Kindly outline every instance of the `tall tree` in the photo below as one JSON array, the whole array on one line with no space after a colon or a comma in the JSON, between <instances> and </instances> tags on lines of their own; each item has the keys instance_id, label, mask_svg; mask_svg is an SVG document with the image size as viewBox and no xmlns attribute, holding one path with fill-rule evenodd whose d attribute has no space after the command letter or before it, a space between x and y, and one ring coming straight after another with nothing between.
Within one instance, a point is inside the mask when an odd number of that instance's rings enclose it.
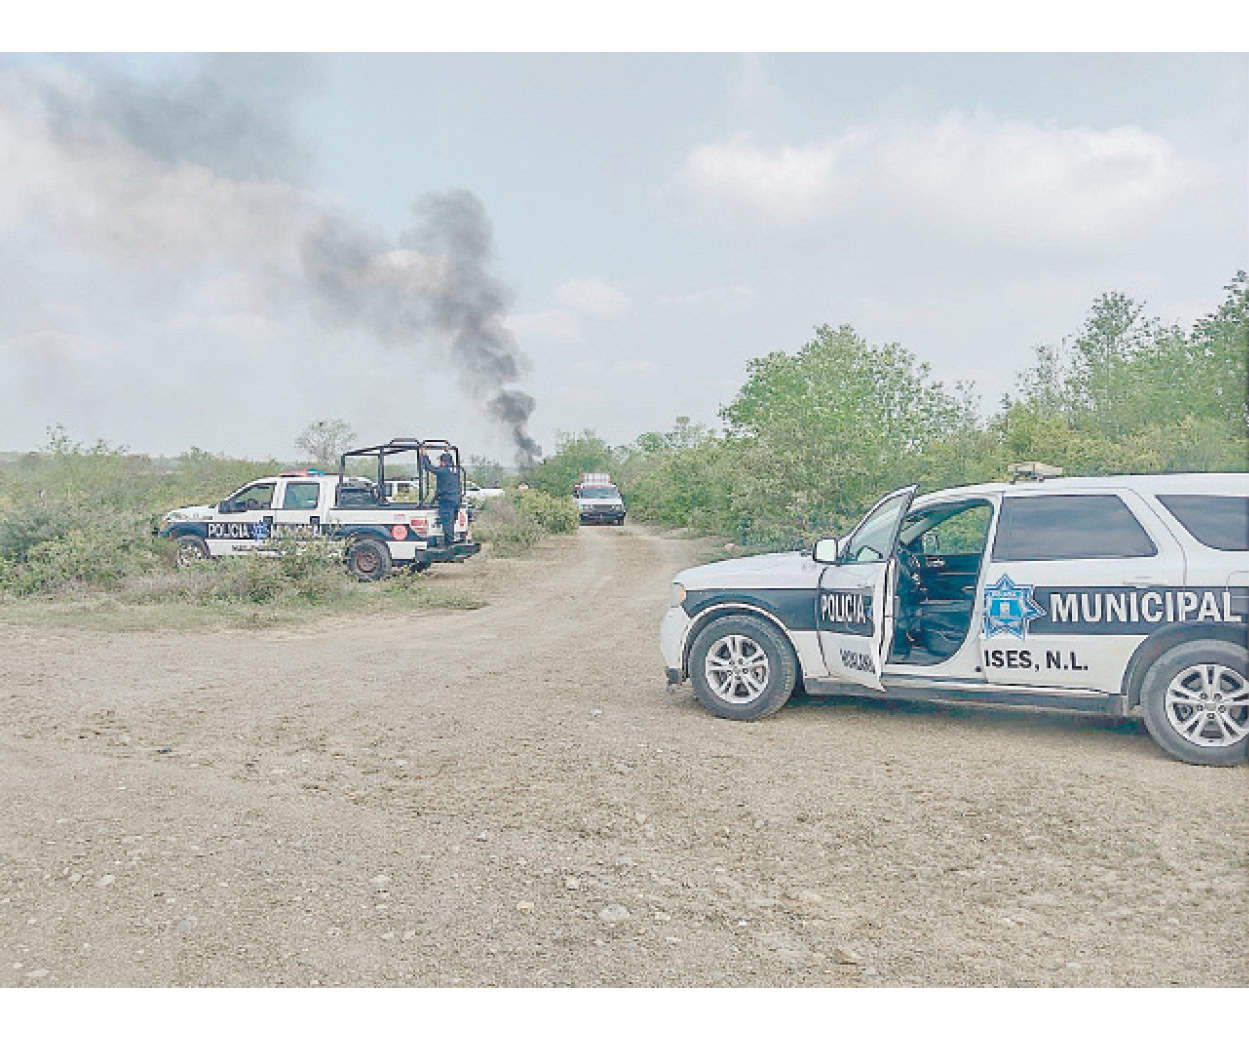
<instances>
[{"instance_id":1,"label":"tall tree","mask_svg":"<svg viewBox=\"0 0 1249 1040\"><path fill-rule=\"evenodd\" d=\"M296 450L304 457L311 460L328 469L336 466L340 455L352 445L356 435L350 426L340 419L314 421L304 428L295 440Z\"/></svg>"}]
</instances>

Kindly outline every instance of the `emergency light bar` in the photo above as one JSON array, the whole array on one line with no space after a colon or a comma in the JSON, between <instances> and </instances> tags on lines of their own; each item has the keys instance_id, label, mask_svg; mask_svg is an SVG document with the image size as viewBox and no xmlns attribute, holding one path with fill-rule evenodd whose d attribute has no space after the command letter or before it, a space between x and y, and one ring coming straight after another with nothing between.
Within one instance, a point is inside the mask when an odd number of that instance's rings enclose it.
<instances>
[{"instance_id":1,"label":"emergency light bar","mask_svg":"<svg viewBox=\"0 0 1249 1040\"><path fill-rule=\"evenodd\" d=\"M1041 481L1045 479L1063 476L1063 468L1036 461L1009 464L1007 468L1008 472L1011 476L1012 483L1022 479Z\"/></svg>"}]
</instances>

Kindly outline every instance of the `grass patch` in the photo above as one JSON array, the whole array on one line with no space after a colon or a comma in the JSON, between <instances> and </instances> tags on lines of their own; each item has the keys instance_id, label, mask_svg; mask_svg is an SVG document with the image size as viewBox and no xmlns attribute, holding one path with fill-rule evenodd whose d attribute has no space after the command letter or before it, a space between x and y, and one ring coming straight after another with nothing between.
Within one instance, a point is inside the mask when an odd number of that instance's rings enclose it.
<instances>
[{"instance_id":1,"label":"grass patch","mask_svg":"<svg viewBox=\"0 0 1249 1040\"><path fill-rule=\"evenodd\" d=\"M381 582L361 583L346 574L331 552L319 556L316 547L302 559L250 557L199 562L187 568L134 575L105 590L89 583L61 584L53 594L0 597L0 623L81 627L114 631L227 627L257 628L304 622L327 617L378 610L479 609L487 601L440 578L436 570L422 573L400 570Z\"/></svg>"},{"instance_id":2,"label":"grass patch","mask_svg":"<svg viewBox=\"0 0 1249 1040\"><path fill-rule=\"evenodd\" d=\"M474 522L474 536L488 545L494 555L505 557L521 556L533 549L546 535L571 533L579 527L579 510L572 498L560 499L537 490L529 489L486 500Z\"/></svg>"}]
</instances>

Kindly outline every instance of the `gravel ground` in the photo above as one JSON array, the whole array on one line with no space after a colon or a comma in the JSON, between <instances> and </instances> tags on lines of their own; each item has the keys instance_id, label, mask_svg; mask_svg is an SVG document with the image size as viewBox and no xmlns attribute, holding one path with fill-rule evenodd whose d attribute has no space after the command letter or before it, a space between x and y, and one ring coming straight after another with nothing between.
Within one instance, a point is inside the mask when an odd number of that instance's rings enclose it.
<instances>
[{"instance_id":1,"label":"gravel ground","mask_svg":"<svg viewBox=\"0 0 1249 1040\"><path fill-rule=\"evenodd\" d=\"M796 985L1243 986L1249 983L1249 804L1245 769L1192 768L1163 756L1137 722L1013 711L798 698L772 719L754 726L717 720L701 709L687 689L666 694L656 636L671 573L692 561L700 545L626 526L552 539L526 560L479 559L435 574L491 601L481 611L361 615L275 631L113 632L0 626L0 985L105 986Z\"/></svg>"}]
</instances>

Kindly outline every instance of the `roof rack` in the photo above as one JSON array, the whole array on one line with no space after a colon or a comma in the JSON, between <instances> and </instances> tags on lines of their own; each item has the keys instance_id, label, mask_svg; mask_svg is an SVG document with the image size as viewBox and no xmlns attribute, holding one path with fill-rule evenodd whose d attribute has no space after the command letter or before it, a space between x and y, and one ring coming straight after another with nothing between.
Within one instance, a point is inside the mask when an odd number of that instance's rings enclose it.
<instances>
[{"instance_id":1,"label":"roof rack","mask_svg":"<svg viewBox=\"0 0 1249 1040\"><path fill-rule=\"evenodd\" d=\"M1040 481L1063 476L1063 468L1037 461L1010 463L1006 469L1011 476L1011 482L1014 483L1020 480L1029 480Z\"/></svg>"}]
</instances>

